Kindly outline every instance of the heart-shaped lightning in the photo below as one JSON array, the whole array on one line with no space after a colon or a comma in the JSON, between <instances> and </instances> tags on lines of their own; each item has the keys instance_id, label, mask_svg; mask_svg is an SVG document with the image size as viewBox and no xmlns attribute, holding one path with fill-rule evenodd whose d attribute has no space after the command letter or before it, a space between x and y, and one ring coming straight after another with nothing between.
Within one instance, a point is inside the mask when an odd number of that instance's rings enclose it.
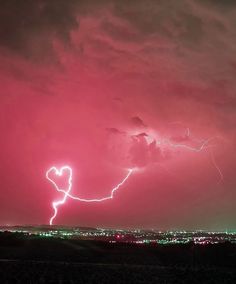
<instances>
[{"instance_id":1,"label":"heart-shaped lightning","mask_svg":"<svg viewBox=\"0 0 236 284\"><path fill-rule=\"evenodd\" d=\"M52 205L54 209L54 214L51 218L50 221L50 225L52 225L53 221L57 214L57 207L60 205L64 204L67 198L68 197L72 187L72 169L68 166L64 166L59 169L53 166L46 172L46 177L54 186L58 192L63 192L64 194L64 196L62 200L56 201L52 203ZM57 175L58 176L63 176L63 173L66 171L70 172L69 173L68 184L68 188L67 190L61 189L58 186L56 182L52 179L51 174L53 173Z\"/></svg>"},{"instance_id":2,"label":"heart-shaped lightning","mask_svg":"<svg viewBox=\"0 0 236 284\"><path fill-rule=\"evenodd\" d=\"M65 193L65 194L70 192L72 185L72 169L68 166L64 166L59 169L58 169L54 166L53 165L46 173L46 178L53 184L57 191ZM54 176L55 175L61 178L66 170L69 174L68 181L68 190L62 189L58 186L57 181L53 178Z\"/></svg>"},{"instance_id":3,"label":"heart-shaped lightning","mask_svg":"<svg viewBox=\"0 0 236 284\"><path fill-rule=\"evenodd\" d=\"M63 192L64 194L63 199L52 203L52 205L54 209L54 214L50 219L50 225L52 225L54 219L57 215L58 210L58 206L64 204L66 200L68 197L75 200L83 202L101 202L113 198L114 194L126 181L129 177L133 171L135 169L128 169L128 172L124 179L113 188L108 196L101 198L90 199L86 199L74 196L70 193L70 192L72 188L72 169L68 166L64 166L59 169L58 169L54 166L53 165L46 173L46 177L54 186L58 192ZM63 176L63 174L67 169L69 172L68 185L68 189L66 190L59 188L57 182L53 179L52 175L53 173L57 175L58 176Z\"/></svg>"}]
</instances>

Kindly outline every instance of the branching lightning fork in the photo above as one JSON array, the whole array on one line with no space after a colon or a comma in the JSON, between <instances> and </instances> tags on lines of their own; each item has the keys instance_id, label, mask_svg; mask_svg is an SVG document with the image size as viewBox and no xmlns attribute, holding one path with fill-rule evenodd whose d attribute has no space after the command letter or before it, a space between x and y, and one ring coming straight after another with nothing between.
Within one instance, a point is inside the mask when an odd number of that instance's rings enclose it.
<instances>
[{"instance_id":1,"label":"branching lightning fork","mask_svg":"<svg viewBox=\"0 0 236 284\"><path fill-rule=\"evenodd\" d=\"M58 207L62 205L66 202L67 198L71 198L71 199L83 202L91 203L92 202L102 202L109 199L113 198L114 194L128 179L131 175L135 169L129 169L124 179L113 188L108 196L98 199L99 198L91 199L87 199L78 197L71 194L72 186L72 168L68 166L64 166L58 169L53 165L46 173L46 177L54 186L57 191L63 193L63 198L57 201L52 201L52 206L54 210L54 214L49 221L50 225L52 225L55 218L56 218L58 211ZM172 143L170 140L166 139L163 140L162 143L163 144L173 148L180 148L195 152L199 152L210 147L209 142L215 138L209 138L211 139L204 140L199 147L193 147L188 145L179 143L179 144ZM58 176L62 176L64 171L69 171L68 186L66 190L58 187L57 183L49 176L54 172ZM210 151L212 163L218 172L220 176L220 181L223 180L223 175L218 165L217 165L212 151ZM187 129L186 136L189 137L190 133L190 129Z\"/></svg>"},{"instance_id":2,"label":"branching lightning fork","mask_svg":"<svg viewBox=\"0 0 236 284\"><path fill-rule=\"evenodd\" d=\"M56 217L58 212L58 206L63 205L66 201L68 197L72 199L77 200L83 202L101 202L113 198L114 194L126 181L130 176L132 173L134 169L129 169L127 174L123 180L111 190L111 192L109 196L99 199L86 199L74 196L70 194L72 187L72 168L68 166L64 166L59 169L58 169L54 166L53 165L46 173L46 177L54 186L58 192L63 192L64 194L63 198L62 199L58 201L54 201L52 204L54 211L54 215L50 218L49 222L51 226L53 223L53 221ZM61 189L58 186L55 181L51 178L50 177L50 173L55 172L56 175L61 176L62 176L65 170L68 170L69 173L68 186L67 190Z\"/></svg>"}]
</instances>

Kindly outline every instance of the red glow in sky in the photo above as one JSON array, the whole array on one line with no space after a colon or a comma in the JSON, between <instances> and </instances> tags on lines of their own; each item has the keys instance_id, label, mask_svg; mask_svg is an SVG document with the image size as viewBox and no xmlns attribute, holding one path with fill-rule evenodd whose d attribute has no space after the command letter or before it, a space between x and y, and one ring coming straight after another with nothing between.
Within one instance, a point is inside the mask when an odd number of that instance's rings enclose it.
<instances>
[{"instance_id":1,"label":"red glow in sky","mask_svg":"<svg viewBox=\"0 0 236 284\"><path fill-rule=\"evenodd\" d=\"M0 124L1 130L0 151L1 159L0 224L45 224L52 213L51 202L63 198L63 193L52 189L52 185L45 178L45 172L53 165L59 170L64 164L73 168L73 195L87 199L100 199L109 195L116 184L123 180L128 169L134 168L138 171L115 194L114 198L106 202L93 203L77 202L69 198L59 211L56 220L58 224L104 227L123 227L173 229L205 228L210 229L235 229L236 212L235 207L236 194L235 163L236 88L235 77L236 71L235 52L236 46L235 5L234 1L153 1L92 1L27 1L23 3L10 0L0 3ZM66 178L57 182L61 189L64 185Z\"/></svg>"}]
</instances>

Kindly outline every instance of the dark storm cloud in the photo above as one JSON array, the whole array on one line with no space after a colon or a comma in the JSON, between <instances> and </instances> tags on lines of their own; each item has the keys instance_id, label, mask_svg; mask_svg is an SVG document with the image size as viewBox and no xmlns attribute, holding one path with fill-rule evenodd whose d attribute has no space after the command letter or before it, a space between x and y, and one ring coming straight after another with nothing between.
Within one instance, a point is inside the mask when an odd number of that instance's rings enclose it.
<instances>
[{"instance_id":1,"label":"dark storm cloud","mask_svg":"<svg viewBox=\"0 0 236 284\"><path fill-rule=\"evenodd\" d=\"M141 118L137 116L135 116L131 118L131 121L134 126L139 127L146 127L146 126Z\"/></svg>"},{"instance_id":2,"label":"dark storm cloud","mask_svg":"<svg viewBox=\"0 0 236 284\"><path fill-rule=\"evenodd\" d=\"M170 38L175 39L179 41L185 41L190 43L196 43L202 39L203 31L203 23L201 18L193 14L189 8L189 5L187 1L158 1L151 0L144 2L139 1L135 3L131 1L125 5L121 2L116 1L115 12L120 17L124 18L134 25L140 33L145 35L152 34L156 34L165 38Z\"/></svg>"},{"instance_id":3,"label":"dark storm cloud","mask_svg":"<svg viewBox=\"0 0 236 284\"><path fill-rule=\"evenodd\" d=\"M228 9L234 5L234 1L207 1L185 0L179 1L149 0L144 2L139 0L123 1L86 1L72 0L30 1L2 0L0 6L0 46L11 52L35 59L49 61L56 58L68 70L74 70L74 77L70 76L67 82L75 82L82 73L102 81L114 80L116 86L123 82L134 86L138 90L133 96L133 107L135 111L138 96L148 96L143 105L147 104L147 110L151 104L158 112L167 117L175 105L178 110L178 104L182 104L184 112L186 109L184 105L190 104L194 101L201 105L219 108L223 116L227 116L225 108L231 112L235 105L235 62L236 40L235 31L236 26L234 9ZM33 75L29 72L19 70L19 64L11 67L6 62L5 66L6 72L14 73L18 80L25 80L32 81L37 77L43 80L43 76ZM146 127L141 115L130 118L133 125L139 127ZM125 106L127 97L123 96L117 90L116 100ZM58 40L67 44L66 48L53 44ZM234 125L233 119L229 119L230 123ZM169 108L164 107L168 101ZM218 7L226 7L219 11Z\"/></svg>"},{"instance_id":4,"label":"dark storm cloud","mask_svg":"<svg viewBox=\"0 0 236 284\"><path fill-rule=\"evenodd\" d=\"M234 7L236 7L236 2L233 0L201 0L203 4L210 4L213 8L215 7L219 8L220 6L220 8L231 9Z\"/></svg>"},{"instance_id":5,"label":"dark storm cloud","mask_svg":"<svg viewBox=\"0 0 236 284\"><path fill-rule=\"evenodd\" d=\"M76 1L50 0L51 1L41 0L33 0L35 1L27 0L22 1L12 0L2 0L0 3L0 46L11 50L17 53L20 53L27 57L35 56L39 57L50 56L53 52L52 42L54 38L59 38L65 42L69 42L69 34L71 30L78 27L78 23L76 19L77 14L76 4L75 6Z\"/></svg>"},{"instance_id":6,"label":"dark storm cloud","mask_svg":"<svg viewBox=\"0 0 236 284\"><path fill-rule=\"evenodd\" d=\"M131 162L134 167L145 167L153 163L161 162L162 161L166 158L164 152L161 151L160 146L159 148L157 144L155 139L150 143L148 143L147 139L145 138L149 136L145 133L141 133L132 137L132 143L129 152Z\"/></svg>"},{"instance_id":7,"label":"dark storm cloud","mask_svg":"<svg viewBox=\"0 0 236 284\"><path fill-rule=\"evenodd\" d=\"M120 129L115 128L111 127L113 128L106 128L107 131L112 134L125 134L125 132L123 131L118 130Z\"/></svg>"},{"instance_id":8,"label":"dark storm cloud","mask_svg":"<svg viewBox=\"0 0 236 284\"><path fill-rule=\"evenodd\" d=\"M68 0L70 1L56 0L38 0L32 1L2 0L0 4L0 45L27 56L36 55L42 57L52 55L53 51L52 43L53 39L58 38L67 43L70 43L70 34L71 30L78 28L79 16L86 15L97 10L103 9L107 7L113 11L114 15L128 22L137 28L136 31L127 28L127 25L121 25L113 22L114 18L105 17L101 23L101 27L112 39L124 41L133 41L142 42L144 35L157 33L162 36L167 37L176 37L195 42L201 37L202 31L202 22L200 18L190 14L183 9L183 5L179 4L177 6L176 1L163 2L149 1L144 5L142 1L104 1L100 1L99 4L94 1L84 1ZM178 12L176 16L176 8Z\"/></svg>"}]
</instances>

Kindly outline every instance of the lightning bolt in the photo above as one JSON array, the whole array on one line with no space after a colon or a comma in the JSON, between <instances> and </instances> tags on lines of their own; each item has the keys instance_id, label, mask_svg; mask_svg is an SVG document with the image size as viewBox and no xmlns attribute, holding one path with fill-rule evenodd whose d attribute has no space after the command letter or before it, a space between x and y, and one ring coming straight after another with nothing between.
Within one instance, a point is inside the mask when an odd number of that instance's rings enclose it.
<instances>
[{"instance_id":1,"label":"lightning bolt","mask_svg":"<svg viewBox=\"0 0 236 284\"><path fill-rule=\"evenodd\" d=\"M171 147L178 148L182 148L195 152L199 152L203 150L204 149L209 149L210 147L210 155L212 164L214 168L215 168L219 175L219 182L223 181L224 177L222 172L220 168L216 162L216 160L212 150L211 149L212 146L208 143L218 137L213 137L206 140L204 140L200 146L196 147L189 146L184 144L176 144L172 143L168 140L166 140L166 143Z\"/></svg>"},{"instance_id":2,"label":"lightning bolt","mask_svg":"<svg viewBox=\"0 0 236 284\"><path fill-rule=\"evenodd\" d=\"M210 147L209 144L210 141L216 138L214 137L212 138L210 138L206 140L204 140L202 144L199 145L201 146L195 147L189 146L185 144L176 144L169 141L171 140L164 140L164 144L165 143L171 147L178 148L184 148L191 151L195 152L199 152L203 150L205 148Z\"/></svg>"},{"instance_id":3,"label":"lightning bolt","mask_svg":"<svg viewBox=\"0 0 236 284\"><path fill-rule=\"evenodd\" d=\"M64 204L66 201L68 197L75 200L83 202L101 202L113 198L114 194L127 180L130 176L134 170L135 169L129 169L127 174L123 180L112 189L110 195L106 197L98 199L86 199L74 196L70 194L72 187L72 168L68 166L64 166L59 169L58 169L54 166L53 165L46 173L46 177L54 186L57 191L60 192L64 193L63 198L60 200L52 202L52 206L54 210L54 215L50 218L49 223L52 226L53 222L57 215L59 206ZM62 189L58 187L58 186L54 180L50 178L50 173L54 171L57 176L62 176L65 170L68 170L69 172L68 186L67 190Z\"/></svg>"},{"instance_id":4,"label":"lightning bolt","mask_svg":"<svg viewBox=\"0 0 236 284\"><path fill-rule=\"evenodd\" d=\"M219 182L223 181L224 177L222 172L220 168L216 162L216 160L213 152L211 151L213 150L210 150L210 154L212 163L215 168L219 174L219 179L218 183L221 183Z\"/></svg>"},{"instance_id":5,"label":"lightning bolt","mask_svg":"<svg viewBox=\"0 0 236 284\"><path fill-rule=\"evenodd\" d=\"M70 191L71 191L72 187L72 169L68 166L64 166L59 169L59 170L55 167L51 167L46 173L46 177L54 186L58 192L63 192L64 194L63 199L60 199L62 200L52 202L52 206L54 210L54 213L52 217L51 217L49 221L50 225L54 224L53 223L53 221L57 215L58 211L57 207L65 203ZM59 188L55 182L55 181L50 178L49 175L52 171L54 171L56 175L61 176L63 175L63 171L64 171L67 170L69 171L68 188L66 191L62 189Z\"/></svg>"},{"instance_id":6,"label":"lightning bolt","mask_svg":"<svg viewBox=\"0 0 236 284\"><path fill-rule=\"evenodd\" d=\"M68 198L82 202L88 202L86 203L95 202L102 202L113 198L115 193L128 179L131 175L135 169L129 169L126 175L120 183L119 183L113 188L108 196L101 198L90 199L86 199L75 196L71 194L72 186L72 168L68 166L64 166L58 169L53 165L46 173L46 177L53 185L57 191L63 193L63 198L57 201L52 201L52 205L54 212L53 216L49 220L50 225L52 225L55 218L56 218L58 211L58 207L64 204ZM220 180L218 181L223 181L223 174L220 168L217 164L213 153L211 150L212 145L210 145L210 141L211 141L217 137L213 137L206 140L202 140L199 146L195 147L180 143L174 143L170 141L172 140L167 139L159 140L159 144L166 145L172 148L180 148L185 149L189 151L195 152L199 152L205 149L210 149L210 155L212 163L215 168L219 174ZM64 171L69 171L68 185L67 190L59 188L55 181L50 177L50 173L54 172L58 176L62 176ZM190 131L188 127L186 130L185 136L188 138L190 137Z\"/></svg>"}]
</instances>

